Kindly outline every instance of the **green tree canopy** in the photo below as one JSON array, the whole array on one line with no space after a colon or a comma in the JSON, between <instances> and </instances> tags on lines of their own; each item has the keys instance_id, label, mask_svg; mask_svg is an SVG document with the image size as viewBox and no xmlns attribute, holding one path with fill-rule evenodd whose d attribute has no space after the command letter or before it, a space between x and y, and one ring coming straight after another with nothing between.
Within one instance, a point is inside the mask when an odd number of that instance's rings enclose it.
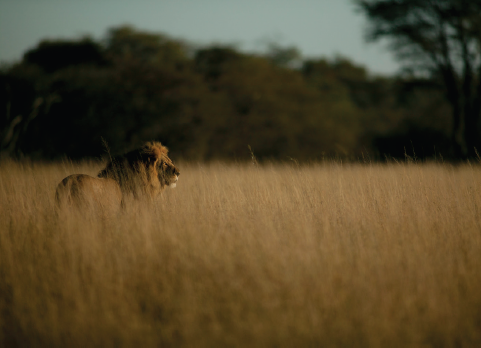
<instances>
[{"instance_id":1,"label":"green tree canopy","mask_svg":"<svg viewBox=\"0 0 481 348\"><path fill-rule=\"evenodd\" d=\"M85 64L89 64L100 65L106 62L104 58L101 45L89 38L85 38L78 41L64 40L43 40L34 48L26 52L23 59L27 63L34 64L44 69L46 72L51 73L66 67Z\"/></svg>"},{"instance_id":2,"label":"green tree canopy","mask_svg":"<svg viewBox=\"0 0 481 348\"><path fill-rule=\"evenodd\" d=\"M444 84L447 99L452 107L452 126L451 137L453 152L456 157L476 156L476 148L481 145L479 137L480 132L479 117L481 110L481 0L355 0L359 8L367 17L369 21L367 36L369 40L389 39L393 50L401 60L407 62L412 69L428 71L431 75L440 77Z\"/></svg>"},{"instance_id":3,"label":"green tree canopy","mask_svg":"<svg viewBox=\"0 0 481 348\"><path fill-rule=\"evenodd\" d=\"M118 58L138 60L144 63L161 64L174 64L186 60L188 49L187 45L180 41L172 39L162 34L146 32L137 30L129 26L122 26L109 29L105 41L107 53L111 58Z\"/></svg>"}]
</instances>

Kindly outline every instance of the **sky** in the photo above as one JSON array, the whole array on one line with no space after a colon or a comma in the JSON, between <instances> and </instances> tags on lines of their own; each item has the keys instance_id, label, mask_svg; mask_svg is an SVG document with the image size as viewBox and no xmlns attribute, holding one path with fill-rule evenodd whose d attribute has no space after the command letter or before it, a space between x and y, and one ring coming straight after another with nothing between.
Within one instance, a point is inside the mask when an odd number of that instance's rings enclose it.
<instances>
[{"instance_id":1,"label":"sky","mask_svg":"<svg viewBox=\"0 0 481 348\"><path fill-rule=\"evenodd\" d=\"M264 51L269 43L275 43L282 46L296 46L304 58L333 58L339 55L350 59L357 64L364 65L372 74L395 74L400 67L384 43L366 43L364 39L366 21L362 14L356 12L352 0L145 0L0 0L0 62L6 63L20 60L25 51L36 46L41 39L74 39L87 35L102 40L109 28L126 24L132 25L137 29L160 33L198 45L223 44L234 45L243 52Z\"/></svg>"}]
</instances>

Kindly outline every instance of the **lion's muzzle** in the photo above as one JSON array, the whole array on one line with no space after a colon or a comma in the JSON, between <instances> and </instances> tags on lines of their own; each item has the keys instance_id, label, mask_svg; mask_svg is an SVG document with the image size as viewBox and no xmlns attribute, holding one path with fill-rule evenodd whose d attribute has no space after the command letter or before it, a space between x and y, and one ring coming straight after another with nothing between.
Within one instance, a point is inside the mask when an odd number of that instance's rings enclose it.
<instances>
[{"instance_id":1,"label":"lion's muzzle","mask_svg":"<svg viewBox=\"0 0 481 348\"><path fill-rule=\"evenodd\" d=\"M175 188L176 186L176 184L178 180L178 175L175 175L175 179L174 177L173 182L168 186L171 188Z\"/></svg>"}]
</instances>

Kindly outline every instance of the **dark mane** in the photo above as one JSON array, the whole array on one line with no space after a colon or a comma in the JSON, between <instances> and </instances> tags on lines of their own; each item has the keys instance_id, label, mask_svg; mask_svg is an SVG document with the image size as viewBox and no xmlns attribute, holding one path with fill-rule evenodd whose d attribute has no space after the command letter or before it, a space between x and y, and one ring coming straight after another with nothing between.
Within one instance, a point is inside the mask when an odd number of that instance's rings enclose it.
<instances>
[{"instance_id":1,"label":"dark mane","mask_svg":"<svg viewBox=\"0 0 481 348\"><path fill-rule=\"evenodd\" d=\"M168 149L159 142L147 142L141 147L122 155L114 156L107 164L105 168L98 173L98 178L108 178L117 181L123 192L128 192L138 196L140 191L147 191L154 195L162 189L164 185L163 180L159 180L165 176L160 171L159 164L162 162L174 167L173 163L168 156Z\"/></svg>"}]
</instances>

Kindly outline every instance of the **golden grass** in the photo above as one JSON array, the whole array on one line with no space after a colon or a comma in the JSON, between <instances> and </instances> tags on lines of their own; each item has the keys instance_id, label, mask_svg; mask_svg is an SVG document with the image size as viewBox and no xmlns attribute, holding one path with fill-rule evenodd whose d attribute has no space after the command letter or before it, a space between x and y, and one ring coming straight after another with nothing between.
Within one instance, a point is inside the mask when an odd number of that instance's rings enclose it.
<instances>
[{"instance_id":1,"label":"golden grass","mask_svg":"<svg viewBox=\"0 0 481 348\"><path fill-rule=\"evenodd\" d=\"M54 188L62 178L73 173L96 174L100 164L38 164L3 162L0 166L0 346L187 346L191 347L238 346L370 346L374 347L435 346L480 346L481 339L481 168L475 166L423 165L360 165L322 164L305 166L265 165L182 164L179 182L175 190L167 190L155 207L129 207L116 219L71 214L56 216L54 206Z\"/></svg>"}]
</instances>

